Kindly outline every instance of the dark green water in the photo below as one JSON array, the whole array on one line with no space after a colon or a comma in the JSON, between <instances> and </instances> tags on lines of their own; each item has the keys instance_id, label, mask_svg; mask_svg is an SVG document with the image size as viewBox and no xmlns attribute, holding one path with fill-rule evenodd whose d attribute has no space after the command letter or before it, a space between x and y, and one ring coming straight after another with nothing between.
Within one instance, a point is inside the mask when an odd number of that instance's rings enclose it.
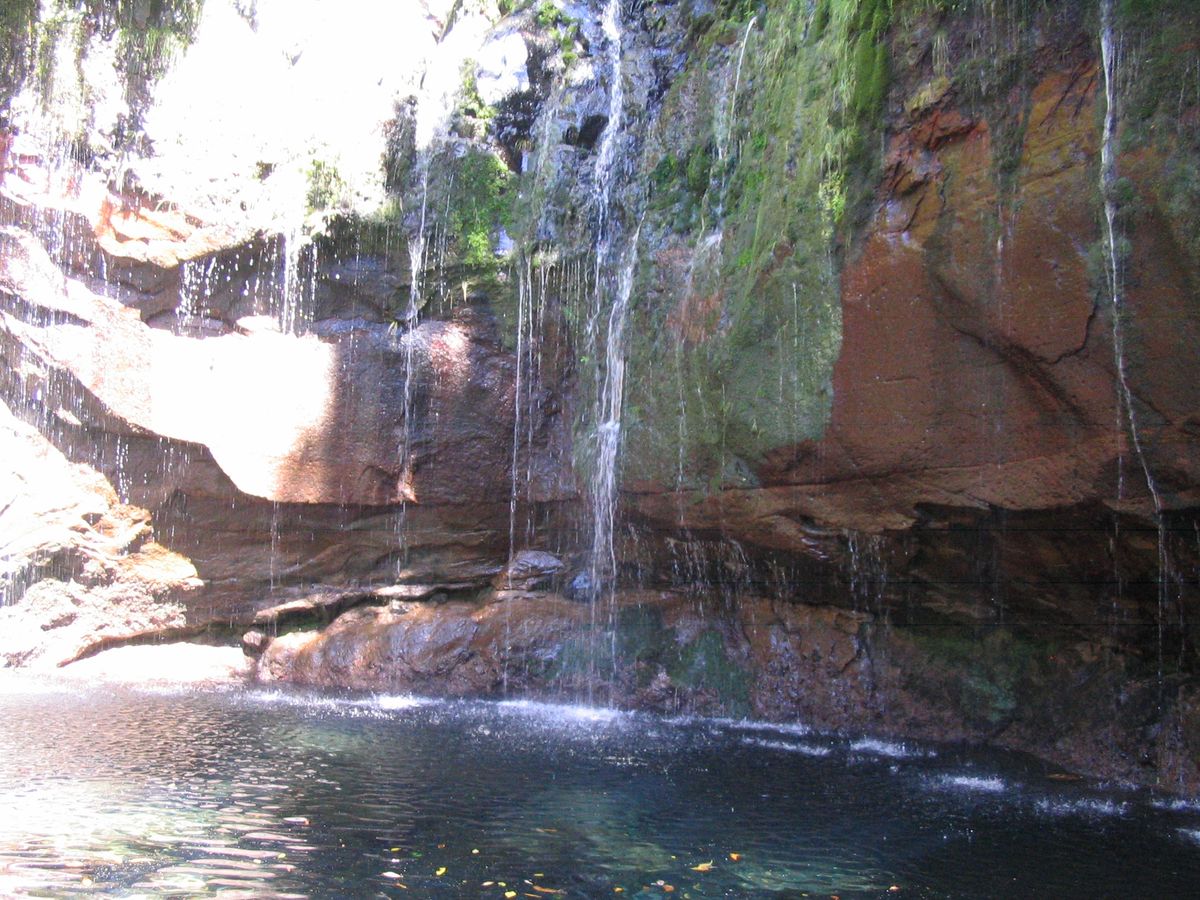
<instances>
[{"instance_id":1,"label":"dark green water","mask_svg":"<svg viewBox=\"0 0 1200 900\"><path fill-rule=\"evenodd\" d=\"M806 734L803 730L706 720L676 721L568 707L240 691L191 694L78 689L0 681L0 896L68 896L89 892L115 896L344 897L719 897L1186 897L1200 892L1200 809L1109 786L1055 781L1038 763L1016 758Z\"/></svg>"}]
</instances>

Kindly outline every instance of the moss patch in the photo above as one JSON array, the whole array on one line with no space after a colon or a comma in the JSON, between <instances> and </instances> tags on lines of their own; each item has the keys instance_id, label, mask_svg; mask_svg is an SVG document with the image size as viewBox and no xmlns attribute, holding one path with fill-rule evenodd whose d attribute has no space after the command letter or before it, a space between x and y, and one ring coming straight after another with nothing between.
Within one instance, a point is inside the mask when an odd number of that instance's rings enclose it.
<instances>
[{"instance_id":1,"label":"moss patch","mask_svg":"<svg viewBox=\"0 0 1200 900\"><path fill-rule=\"evenodd\" d=\"M929 665L909 675L909 683L922 693L934 695L940 701L948 701L965 720L978 727L996 728L1014 718L1038 692L1044 661L1054 658L1055 645L1044 641L1036 641L1003 628L977 629L947 623L946 627L896 627L896 633L918 648L919 658L928 660Z\"/></svg>"}]
</instances>

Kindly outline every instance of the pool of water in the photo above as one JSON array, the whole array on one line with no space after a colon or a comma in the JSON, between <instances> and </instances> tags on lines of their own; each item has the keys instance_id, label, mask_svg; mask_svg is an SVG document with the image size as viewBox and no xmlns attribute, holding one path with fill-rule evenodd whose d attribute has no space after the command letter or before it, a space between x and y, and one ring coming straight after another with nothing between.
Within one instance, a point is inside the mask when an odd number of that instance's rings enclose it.
<instances>
[{"instance_id":1,"label":"pool of water","mask_svg":"<svg viewBox=\"0 0 1200 900\"><path fill-rule=\"evenodd\" d=\"M79 688L5 679L0 690L0 895L62 896L101 893L113 896L509 897L1098 897L1193 896L1200 885L1200 806L1093 783L1063 781L1035 761L960 749L820 735L799 727L700 719L677 720L552 704L429 701L411 697L325 695L261 690L187 692Z\"/></svg>"}]
</instances>

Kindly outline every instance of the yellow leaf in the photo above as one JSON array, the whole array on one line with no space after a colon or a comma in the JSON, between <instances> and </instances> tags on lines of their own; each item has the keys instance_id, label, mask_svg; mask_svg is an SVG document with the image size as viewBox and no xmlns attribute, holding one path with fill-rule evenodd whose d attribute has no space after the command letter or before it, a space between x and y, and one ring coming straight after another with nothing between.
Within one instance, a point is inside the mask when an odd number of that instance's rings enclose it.
<instances>
[{"instance_id":1,"label":"yellow leaf","mask_svg":"<svg viewBox=\"0 0 1200 900\"><path fill-rule=\"evenodd\" d=\"M675 886L668 884L663 885L663 892L670 893L675 891Z\"/></svg>"},{"instance_id":2,"label":"yellow leaf","mask_svg":"<svg viewBox=\"0 0 1200 900\"><path fill-rule=\"evenodd\" d=\"M740 861L742 857L742 854L734 852L731 852L729 855L730 860L735 861Z\"/></svg>"},{"instance_id":3,"label":"yellow leaf","mask_svg":"<svg viewBox=\"0 0 1200 900\"><path fill-rule=\"evenodd\" d=\"M484 881L481 886L485 887L489 887L494 886L495 882L493 881Z\"/></svg>"},{"instance_id":4,"label":"yellow leaf","mask_svg":"<svg viewBox=\"0 0 1200 900\"><path fill-rule=\"evenodd\" d=\"M481 852L477 849L472 849L471 853L473 854L471 855L477 855Z\"/></svg>"},{"instance_id":5,"label":"yellow leaf","mask_svg":"<svg viewBox=\"0 0 1200 900\"><path fill-rule=\"evenodd\" d=\"M439 867L436 871L436 875L440 877L444 875L447 871L446 867Z\"/></svg>"},{"instance_id":6,"label":"yellow leaf","mask_svg":"<svg viewBox=\"0 0 1200 900\"><path fill-rule=\"evenodd\" d=\"M546 888L541 886L533 885L533 890L541 894L560 894L565 893L563 890Z\"/></svg>"},{"instance_id":7,"label":"yellow leaf","mask_svg":"<svg viewBox=\"0 0 1200 900\"><path fill-rule=\"evenodd\" d=\"M517 896L517 892L509 890L505 892L504 896L507 900L511 900Z\"/></svg>"},{"instance_id":8,"label":"yellow leaf","mask_svg":"<svg viewBox=\"0 0 1200 900\"><path fill-rule=\"evenodd\" d=\"M392 871L385 871L382 875L383 877L391 879L398 879L402 877L399 873Z\"/></svg>"},{"instance_id":9,"label":"yellow leaf","mask_svg":"<svg viewBox=\"0 0 1200 900\"><path fill-rule=\"evenodd\" d=\"M703 872L711 871L714 867L713 861L708 861L692 867L692 871Z\"/></svg>"}]
</instances>

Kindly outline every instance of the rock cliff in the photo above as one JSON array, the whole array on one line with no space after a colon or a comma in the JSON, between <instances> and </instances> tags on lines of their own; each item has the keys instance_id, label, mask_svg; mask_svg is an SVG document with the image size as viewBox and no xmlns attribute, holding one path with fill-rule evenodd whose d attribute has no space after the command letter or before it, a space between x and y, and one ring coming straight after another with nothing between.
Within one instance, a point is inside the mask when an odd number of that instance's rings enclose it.
<instances>
[{"instance_id":1,"label":"rock cliff","mask_svg":"<svg viewBox=\"0 0 1200 900\"><path fill-rule=\"evenodd\" d=\"M1191 792L1200 788L1200 690L1197 679L1200 272L1200 95L1195 87L1197 12L1184 0L1061 3L819 0L379 4L352 65L331 54L370 24L300 5L209 3L23 9L6 21L0 248L0 352L3 356L0 654L8 665L57 667L120 644L181 639L243 644L263 679L466 694L562 692L636 706L804 720L819 727L999 742L1084 770ZM617 450L616 584L589 585L604 521L604 448ZM224 68L231 46L247 64L241 76Z\"/></svg>"}]
</instances>

